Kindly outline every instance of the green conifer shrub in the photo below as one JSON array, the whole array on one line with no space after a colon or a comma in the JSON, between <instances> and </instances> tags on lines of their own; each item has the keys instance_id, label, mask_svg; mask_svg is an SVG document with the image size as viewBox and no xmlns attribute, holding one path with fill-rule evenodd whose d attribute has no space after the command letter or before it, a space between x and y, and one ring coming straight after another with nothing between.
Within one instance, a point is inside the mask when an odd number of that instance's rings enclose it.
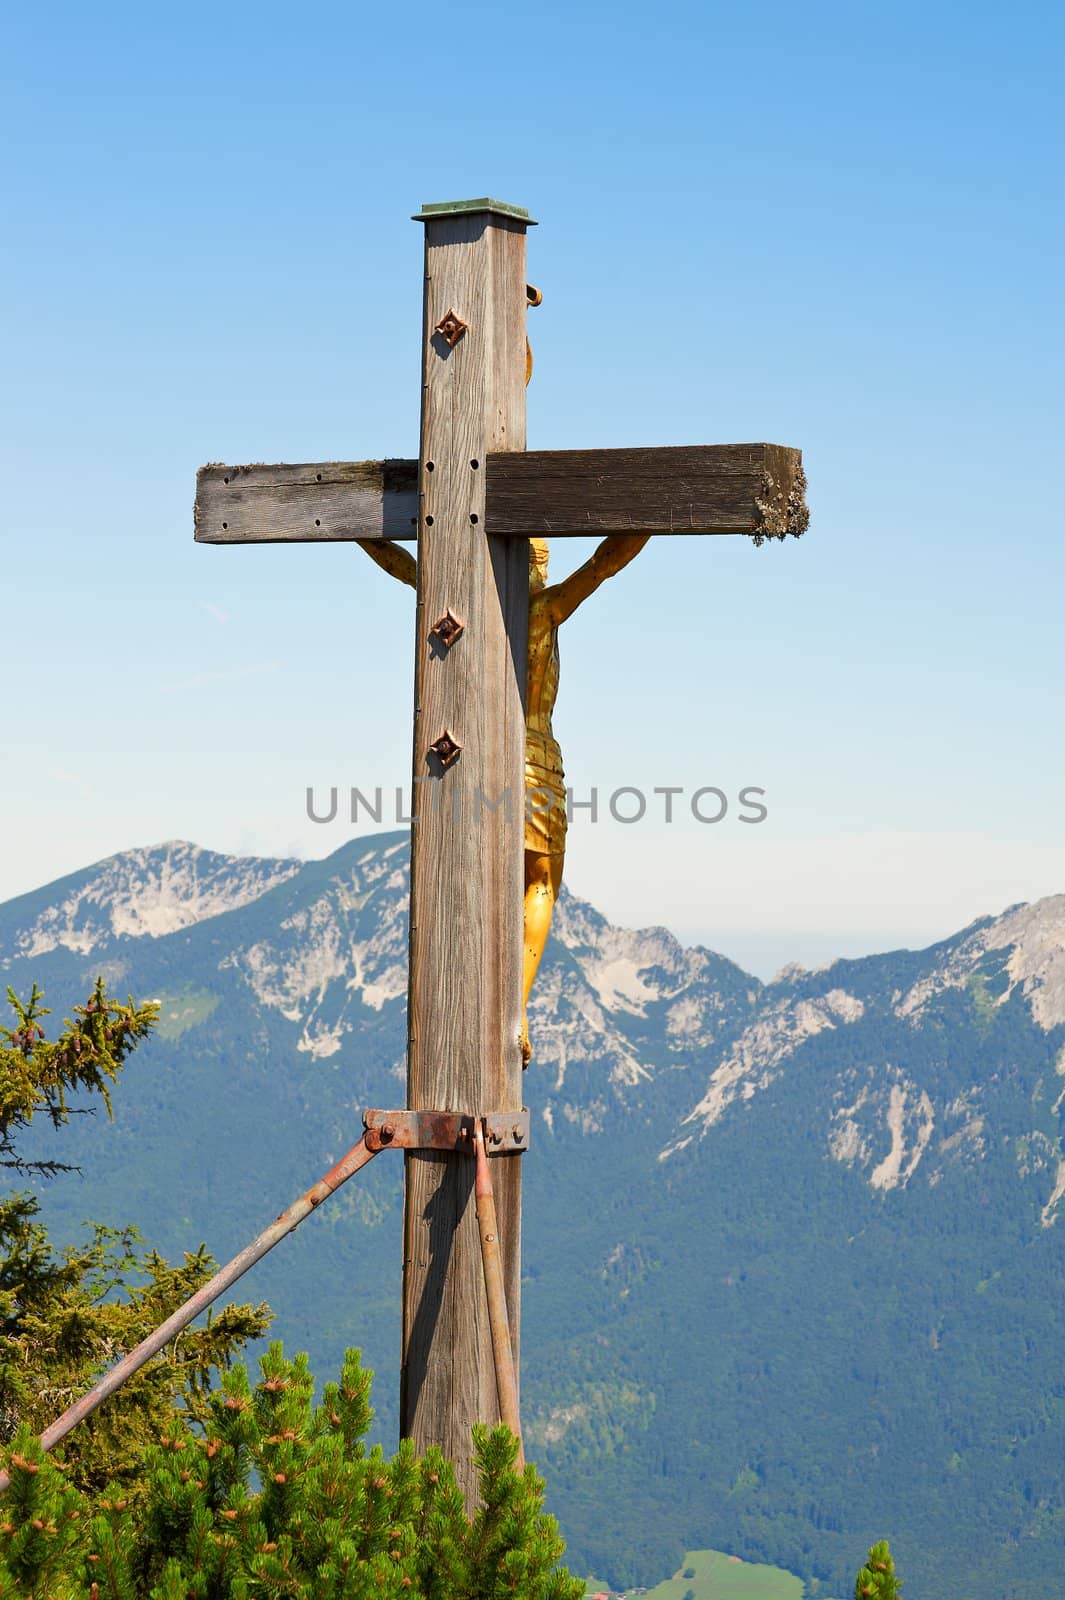
<instances>
[{"instance_id":1,"label":"green conifer shrub","mask_svg":"<svg viewBox=\"0 0 1065 1600\"><path fill-rule=\"evenodd\" d=\"M0 1444L10 1444L20 1424L36 1435L91 1386L119 1355L137 1344L212 1276L216 1263L202 1246L176 1266L143 1245L136 1228L93 1225L87 1242L56 1253L39 1218L39 1203L32 1194L16 1193L0 1200ZM18 1135L40 1114L58 1128L87 1106L70 1106L70 1096L99 1097L111 1114L110 1090L137 1044L151 1032L156 1007L114 1002L99 979L85 1005L76 1007L53 1042L46 1038L42 1020L50 1014L36 985L26 1003L8 990L14 1026L0 1028L0 1166L40 1177L71 1168L59 1161L25 1160L17 1146ZM143 1447L168 1420L175 1404L203 1420L214 1369L228 1367L248 1338L260 1336L270 1323L268 1306L228 1306L180 1335L79 1429L77 1452L71 1455L70 1478L80 1488L99 1489L112 1480L138 1491Z\"/></svg>"},{"instance_id":2,"label":"green conifer shrub","mask_svg":"<svg viewBox=\"0 0 1065 1600\"><path fill-rule=\"evenodd\" d=\"M339 1382L327 1385L317 1408L305 1356L288 1362L276 1342L261 1362L261 1381L252 1389L243 1366L230 1370L209 1400L203 1429L179 1413L143 1452L142 1493L134 1497L118 1485L96 1494L73 1487L61 1464L45 1456L26 1429L7 1456L12 1485L0 1502L0 1600L240 1600L370 1600L582 1600L585 1585L557 1565L563 1546L553 1519L542 1514L543 1485L531 1464L515 1472L517 1442L504 1427L475 1429L481 1507L469 1521L450 1463L434 1448L418 1459L407 1440L390 1460L362 1443L371 1419L370 1375L349 1350Z\"/></svg>"},{"instance_id":3,"label":"green conifer shrub","mask_svg":"<svg viewBox=\"0 0 1065 1600\"><path fill-rule=\"evenodd\" d=\"M895 1575L894 1564L887 1541L881 1541L870 1548L865 1566L858 1573L855 1584L855 1600L900 1600L901 1584Z\"/></svg>"}]
</instances>

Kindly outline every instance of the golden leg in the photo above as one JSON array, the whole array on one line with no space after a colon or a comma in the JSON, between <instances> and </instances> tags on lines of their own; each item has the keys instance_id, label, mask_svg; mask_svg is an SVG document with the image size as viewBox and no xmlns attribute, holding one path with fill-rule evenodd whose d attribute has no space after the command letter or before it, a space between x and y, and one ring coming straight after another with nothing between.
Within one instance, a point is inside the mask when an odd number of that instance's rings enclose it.
<instances>
[{"instance_id":1,"label":"golden leg","mask_svg":"<svg viewBox=\"0 0 1065 1600\"><path fill-rule=\"evenodd\" d=\"M546 944L555 905L562 879L564 858L563 854L551 855L525 851L525 865L522 1056L525 1067L531 1058L527 1011L529 998Z\"/></svg>"}]
</instances>

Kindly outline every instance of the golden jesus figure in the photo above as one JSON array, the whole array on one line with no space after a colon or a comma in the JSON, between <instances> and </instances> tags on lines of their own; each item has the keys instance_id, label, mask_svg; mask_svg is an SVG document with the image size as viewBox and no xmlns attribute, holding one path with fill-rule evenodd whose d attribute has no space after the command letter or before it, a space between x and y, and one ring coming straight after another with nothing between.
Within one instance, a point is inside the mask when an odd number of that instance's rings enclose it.
<instances>
[{"instance_id":1,"label":"golden jesus figure","mask_svg":"<svg viewBox=\"0 0 1065 1600\"><path fill-rule=\"evenodd\" d=\"M548 585L548 545L545 539L530 539L525 792L523 1004L522 1045L523 1065L531 1058L527 1013L529 998L546 944L562 879L567 825L566 795L560 747L552 732L552 717L559 685L558 628L602 583L630 563L648 541L649 534L613 535L603 540L590 559L559 584ZM358 541L359 545L381 568L416 589L418 564L406 549L390 541Z\"/></svg>"}]
</instances>

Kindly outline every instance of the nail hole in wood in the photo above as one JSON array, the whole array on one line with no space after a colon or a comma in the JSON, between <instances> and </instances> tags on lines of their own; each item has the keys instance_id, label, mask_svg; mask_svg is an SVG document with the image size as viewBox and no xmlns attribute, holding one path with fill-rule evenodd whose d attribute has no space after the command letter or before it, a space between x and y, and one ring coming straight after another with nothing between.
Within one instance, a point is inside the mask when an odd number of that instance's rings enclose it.
<instances>
[{"instance_id":1,"label":"nail hole in wood","mask_svg":"<svg viewBox=\"0 0 1065 1600\"><path fill-rule=\"evenodd\" d=\"M476 525L479 520L478 514L474 513L470 513L469 519L471 524Z\"/></svg>"},{"instance_id":2,"label":"nail hole in wood","mask_svg":"<svg viewBox=\"0 0 1065 1600\"><path fill-rule=\"evenodd\" d=\"M426 526L432 526L434 522L434 519L432 515L427 515L425 519Z\"/></svg>"},{"instance_id":3,"label":"nail hole in wood","mask_svg":"<svg viewBox=\"0 0 1065 1600\"><path fill-rule=\"evenodd\" d=\"M228 523L223 521L222 526L223 530L227 530L228 528Z\"/></svg>"},{"instance_id":4,"label":"nail hole in wood","mask_svg":"<svg viewBox=\"0 0 1065 1600\"><path fill-rule=\"evenodd\" d=\"M315 519L315 526L320 528L321 524L320 519Z\"/></svg>"},{"instance_id":5,"label":"nail hole in wood","mask_svg":"<svg viewBox=\"0 0 1065 1600\"><path fill-rule=\"evenodd\" d=\"M316 476L316 481L321 481L322 477L321 473L317 473Z\"/></svg>"},{"instance_id":6,"label":"nail hole in wood","mask_svg":"<svg viewBox=\"0 0 1065 1600\"><path fill-rule=\"evenodd\" d=\"M431 472L435 470L435 463L432 461L426 461L426 471Z\"/></svg>"},{"instance_id":7,"label":"nail hole in wood","mask_svg":"<svg viewBox=\"0 0 1065 1600\"><path fill-rule=\"evenodd\" d=\"M223 482L224 480L224 484L228 485L230 481L229 477L225 476Z\"/></svg>"},{"instance_id":8,"label":"nail hole in wood","mask_svg":"<svg viewBox=\"0 0 1065 1600\"><path fill-rule=\"evenodd\" d=\"M471 459L470 464L471 469L476 470L479 468L479 461L476 459Z\"/></svg>"}]
</instances>

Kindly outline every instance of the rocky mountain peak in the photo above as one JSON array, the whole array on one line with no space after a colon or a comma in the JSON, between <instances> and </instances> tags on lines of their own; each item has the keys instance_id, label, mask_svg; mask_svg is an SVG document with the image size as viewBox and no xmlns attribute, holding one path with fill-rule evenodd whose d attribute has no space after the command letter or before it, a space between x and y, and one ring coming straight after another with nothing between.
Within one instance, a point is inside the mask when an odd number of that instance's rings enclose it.
<instances>
[{"instance_id":1,"label":"rocky mountain peak","mask_svg":"<svg viewBox=\"0 0 1065 1600\"><path fill-rule=\"evenodd\" d=\"M158 845L121 852L43 888L9 902L0 909L0 941L5 957L36 957L62 947L85 956L117 938L161 937L248 903L298 872L302 863L295 860L230 856L213 852L186 841L174 840Z\"/></svg>"},{"instance_id":2,"label":"rocky mountain peak","mask_svg":"<svg viewBox=\"0 0 1065 1600\"><path fill-rule=\"evenodd\" d=\"M1010 948L1008 970L1012 985L1019 985L1029 1002L1034 1020L1046 1031L1065 1023L1065 898L1065 894L1045 898L1033 904L1016 907L992 923L985 933L987 949Z\"/></svg>"},{"instance_id":3,"label":"rocky mountain peak","mask_svg":"<svg viewBox=\"0 0 1065 1600\"><path fill-rule=\"evenodd\" d=\"M934 1037L964 1017L982 1042L996 1016L1019 1004L1041 1037L1065 1025L1065 894L984 918L930 949L833 963L811 971L793 963L766 986L711 950L686 947L664 927L620 928L565 887L531 1006L537 1112L548 1130L596 1136L635 1114L653 1123L655 1147L661 1162L703 1142L729 1120L788 1098L801 1081L805 1119L828 1158L860 1171L874 1192L907 1187L918 1175L934 1184L952 1165L983 1161L988 1151L989 1105L1000 1068L988 1042L981 1056L944 1072ZM211 920L198 944L223 987L234 980L254 1006L296 1030L294 1046L304 1060L338 1066L375 1036L401 1078L402 1015L406 993L409 834L399 832L352 839L325 860L306 861L223 856L181 840L122 853L0 908L0 958L7 965L63 951L107 963L128 940L161 943ZM1023 1136L1025 1171L1044 1170L1043 1222L1053 1222L1065 1197L1065 1159L1050 1129L1034 1114ZM199 958L183 945L173 959L179 972ZM1057 1071L1065 1075L1065 1046L1054 1043ZM1053 1114L1065 1103L1065 1084L1057 1084ZM190 1014L186 998L174 1015Z\"/></svg>"},{"instance_id":4,"label":"rocky mountain peak","mask_svg":"<svg viewBox=\"0 0 1065 1600\"><path fill-rule=\"evenodd\" d=\"M1018 990L1027 1001L1034 1021L1046 1032L1065 1023L1065 895L1054 895L1030 904L1014 905L996 919L984 919L942 946L943 958L904 993L895 1002L899 1015L918 1017L935 997L950 989L964 988L998 964L1004 978L993 998L996 1005L1005 1005ZM1004 965L990 959L994 952L1009 952Z\"/></svg>"}]
</instances>

